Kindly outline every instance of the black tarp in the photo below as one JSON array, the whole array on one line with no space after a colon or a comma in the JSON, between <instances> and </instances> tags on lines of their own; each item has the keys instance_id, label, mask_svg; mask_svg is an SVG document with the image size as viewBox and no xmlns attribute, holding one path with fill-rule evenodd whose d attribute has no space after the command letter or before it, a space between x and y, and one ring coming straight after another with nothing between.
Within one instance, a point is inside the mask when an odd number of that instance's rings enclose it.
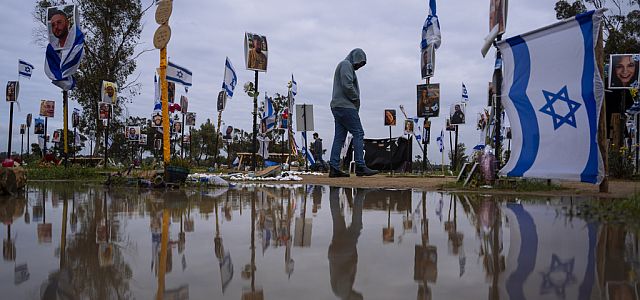
<instances>
[{"instance_id":1,"label":"black tarp","mask_svg":"<svg viewBox=\"0 0 640 300\"><path fill-rule=\"evenodd\" d=\"M398 138L374 139L364 139L365 159L365 164L370 168L376 170L389 171L392 167L394 171L401 172L411 172L412 154L411 140L408 140L404 137L396 137ZM350 144L348 150L344 163L345 168L348 168L349 163L352 159L352 155L353 151L352 144ZM389 146L391 143L392 156L389 151Z\"/></svg>"}]
</instances>

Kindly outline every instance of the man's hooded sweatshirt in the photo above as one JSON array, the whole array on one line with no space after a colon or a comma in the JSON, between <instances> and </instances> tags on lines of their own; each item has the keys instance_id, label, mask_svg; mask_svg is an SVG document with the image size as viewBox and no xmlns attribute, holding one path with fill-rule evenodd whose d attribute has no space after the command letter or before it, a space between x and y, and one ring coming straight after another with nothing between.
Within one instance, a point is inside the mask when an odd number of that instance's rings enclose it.
<instances>
[{"instance_id":1,"label":"man's hooded sweatshirt","mask_svg":"<svg viewBox=\"0 0 640 300\"><path fill-rule=\"evenodd\" d=\"M362 49L356 48L349 53L345 60L341 61L336 68L334 76L333 93L331 104L330 103L331 108L350 108L359 110L360 106L360 94L357 76L355 75L354 65L361 63L366 63L366 54Z\"/></svg>"}]
</instances>

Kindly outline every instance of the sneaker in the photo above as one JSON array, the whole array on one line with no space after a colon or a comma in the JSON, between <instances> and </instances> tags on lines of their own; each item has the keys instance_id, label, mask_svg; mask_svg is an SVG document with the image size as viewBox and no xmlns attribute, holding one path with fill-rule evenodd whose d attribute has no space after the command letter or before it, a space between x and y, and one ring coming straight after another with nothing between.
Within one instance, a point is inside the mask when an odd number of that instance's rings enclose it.
<instances>
[{"instance_id":1,"label":"sneaker","mask_svg":"<svg viewBox=\"0 0 640 300\"><path fill-rule=\"evenodd\" d=\"M341 177L350 177L350 175L349 174L337 169L330 167L329 176L330 178Z\"/></svg>"},{"instance_id":2,"label":"sneaker","mask_svg":"<svg viewBox=\"0 0 640 300\"><path fill-rule=\"evenodd\" d=\"M379 171L373 170L365 166L357 166L356 169L356 176L360 177L363 176L370 176L375 175L379 173Z\"/></svg>"}]
</instances>

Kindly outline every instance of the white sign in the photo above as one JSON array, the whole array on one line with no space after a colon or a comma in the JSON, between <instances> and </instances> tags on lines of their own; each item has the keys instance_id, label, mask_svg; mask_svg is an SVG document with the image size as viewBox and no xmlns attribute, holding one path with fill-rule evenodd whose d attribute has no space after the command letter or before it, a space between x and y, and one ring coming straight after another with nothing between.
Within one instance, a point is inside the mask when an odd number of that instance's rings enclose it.
<instances>
[{"instance_id":1,"label":"white sign","mask_svg":"<svg viewBox=\"0 0 640 300\"><path fill-rule=\"evenodd\" d=\"M303 104L296 104L296 131L314 131L313 112L313 105Z\"/></svg>"}]
</instances>

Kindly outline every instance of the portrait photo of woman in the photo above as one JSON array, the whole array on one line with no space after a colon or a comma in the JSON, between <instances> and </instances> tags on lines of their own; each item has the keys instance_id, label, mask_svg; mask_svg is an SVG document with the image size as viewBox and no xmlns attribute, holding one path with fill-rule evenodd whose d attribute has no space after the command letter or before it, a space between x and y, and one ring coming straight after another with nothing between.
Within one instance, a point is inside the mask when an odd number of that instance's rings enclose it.
<instances>
[{"instance_id":1,"label":"portrait photo of woman","mask_svg":"<svg viewBox=\"0 0 640 300\"><path fill-rule=\"evenodd\" d=\"M609 87L612 89L629 89L634 87L637 88L639 80L639 68L640 54L615 54L610 57L609 80Z\"/></svg>"}]
</instances>

